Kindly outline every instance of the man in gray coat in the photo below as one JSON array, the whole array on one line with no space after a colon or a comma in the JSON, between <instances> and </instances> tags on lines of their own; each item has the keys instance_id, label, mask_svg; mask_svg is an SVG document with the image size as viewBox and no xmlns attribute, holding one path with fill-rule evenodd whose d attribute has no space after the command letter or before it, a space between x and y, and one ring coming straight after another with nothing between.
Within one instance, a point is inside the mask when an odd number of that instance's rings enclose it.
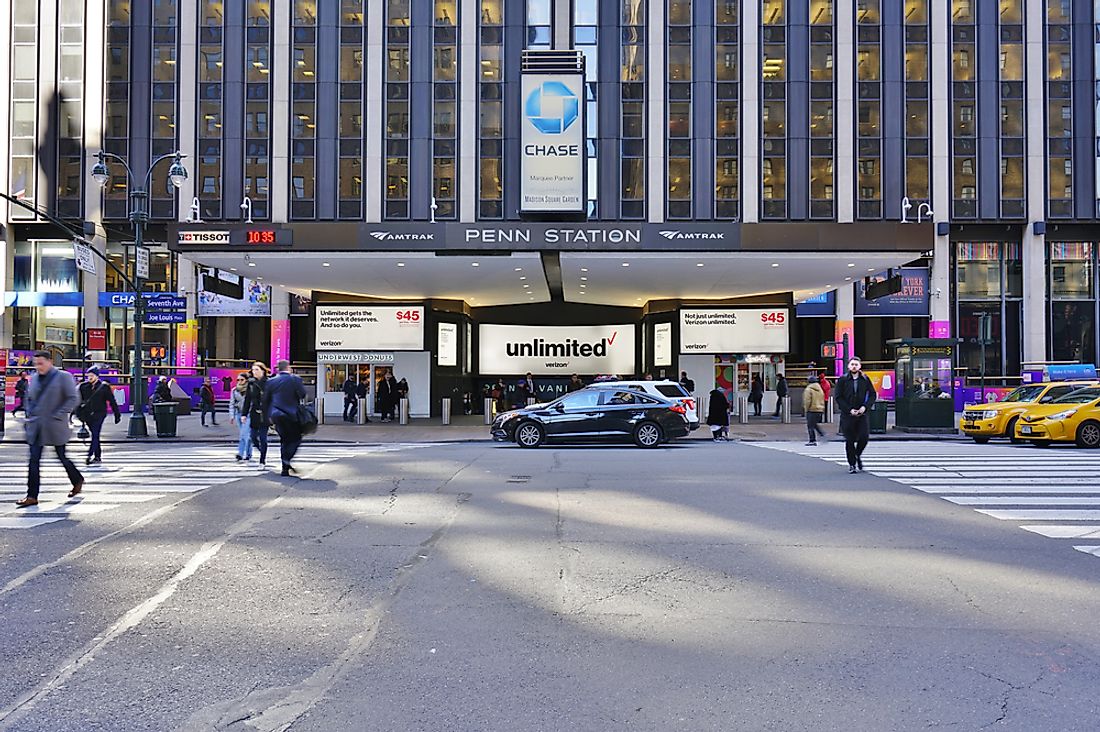
<instances>
[{"instance_id":1,"label":"man in gray coat","mask_svg":"<svg viewBox=\"0 0 1100 732\"><path fill-rule=\"evenodd\" d=\"M72 375L54 367L51 354L44 351L34 353L35 374L31 380L27 393L27 418L25 424L26 439L30 447L27 496L15 503L20 508L37 505L40 485L40 463L45 446L53 446L58 457L64 467L72 488L67 496L74 497L80 493L85 479L66 455L65 448L71 436L69 417L80 400Z\"/></svg>"}]
</instances>

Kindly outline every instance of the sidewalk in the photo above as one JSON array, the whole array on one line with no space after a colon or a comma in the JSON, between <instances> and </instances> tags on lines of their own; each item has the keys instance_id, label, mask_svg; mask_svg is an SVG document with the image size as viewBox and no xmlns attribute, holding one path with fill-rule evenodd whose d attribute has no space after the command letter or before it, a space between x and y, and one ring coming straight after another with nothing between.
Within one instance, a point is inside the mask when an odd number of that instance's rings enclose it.
<instances>
[{"instance_id":1,"label":"sidewalk","mask_svg":"<svg viewBox=\"0 0 1100 732\"><path fill-rule=\"evenodd\" d=\"M481 415L454 416L451 425L443 426L438 419L411 419L408 425L393 423L382 424L376 421L360 426L339 421L318 426L317 433L306 439L315 442L358 444L433 443L489 441L488 429ZM177 443L210 443L231 444L237 442L237 431L231 424L227 414L218 414L218 426L202 427L198 414L178 418L177 439L157 439L151 415L146 419L150 437L142 440L131 440L126 437L129 415L124 415L118 426L110 419L104 424L103 439L104 443L147 442L164 444ZM748 441L806 441L806 428L802 418L797 416L791 424L783 424L777 419L766 416L752 419L749 424L732 423L729 430L731 440ZM958 435L920 435L900 433L890 429L886 434L872 436L872 440L890 440L955 441L969 439ZM0 444L24 443L23 421L6 414L5 419L6 430ZM710 433L705 424L692 433L689 439L710 440ZM835 439L837 429L835 424L822 424L825 434ZM79 424L74 422L74 436ZM892 412L888 424L893 425Z\"/></svg>"}]
</instances>

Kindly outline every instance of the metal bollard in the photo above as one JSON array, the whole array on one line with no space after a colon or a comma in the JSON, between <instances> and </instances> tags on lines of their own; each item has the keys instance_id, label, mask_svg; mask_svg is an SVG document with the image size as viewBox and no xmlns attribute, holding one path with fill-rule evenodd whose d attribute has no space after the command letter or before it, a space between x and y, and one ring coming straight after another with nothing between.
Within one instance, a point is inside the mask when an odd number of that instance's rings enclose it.
<instances>
[{"instance_id":1,"label":"metal bollard","mask_svg":"<svg viewBox=\"0 0 1100 732\"><path fill-rule=\"evenodd\" d=\"M740 424L749 424L749 402L747 397L738 397L738 420Z\"/></svg>"},{"instance_id":2,"label":"metal bollard","mask_svg":"<svg viewBox=\"0 0 1100 732\"><path fill-rule=\"evenodd\" d=\"M442 425L451 425L451 399L446 397L442 399L442 407L441 411L442 421Z\"/></svg>"},{"instance_id":3,"label":"metal bollard","mask_svg":"<svg viewBox=\"0 0 1100 732\"><path fill-rule=\"evenodd\" d=\"M367 416L366 412L367 406L367 399L363 398L357 398L356 423L358 425L362 425L366 424Z\"/></svg>"},{"instance_id":4,"label":"metal bollard","mask_svg":"<svg viewBox=\"0 0 1100 732\"><path fill-rule=\"evenodd\" d=\"M826 404L825 421L831 423L835 421L835 413L834 415L835 408L834 403L831 399L827 399Z\"/></svg>"},{"instance_id":5,"label":"metal bollard","mask_svg":"<svg viewBox=\"0 0 1100 732\"><path fill-rule=\"evenodd\" d=\"M527 406L529 407L534 405L538 403L538 401L537 397L531 396L529 396L527 400Z\"/></svg>"},{"instance_id":6,"label":"metal bollard","mask_svg":"<svg viewBox=\"0 0 1100 732\"><path fill-rule=\"evenodd\" d=\"M399 424L406 425L409 423L409 402L408 398L403 398L399 400Z\"/></svg>"},{"instance_id":7,"label":"metal bollard","mask_svg":"<svg viewBox=\"0 0 1100 732\"><path fill-rule=\"evenodd\" d=\"M325 424L324 400L322 396L316 396L314 403L314 411L318 421L318 424Z\"/></svg>"},{"instance_id":8,"label":"metal bollard","mask_svg":"<svg viewBox=\"0 0 1100 732\"><path fill-rule=\"evenodd\" d=\"M489 396L484 399L483 411L484 415L484 423L489 426L493 423L495 416L495 400Z\"/></svg>"},{"instance_id":9,"label":"metal bollard","mask_svg":"<svg viewBox=\"0 0 1100 732\"><path fill-rule=\"evenodd\" d=\"M780 406L781 423L785 424L789 424L792 422L791 407L791 398L788 396L782 399Z\"/></svg>"}]
</instances>

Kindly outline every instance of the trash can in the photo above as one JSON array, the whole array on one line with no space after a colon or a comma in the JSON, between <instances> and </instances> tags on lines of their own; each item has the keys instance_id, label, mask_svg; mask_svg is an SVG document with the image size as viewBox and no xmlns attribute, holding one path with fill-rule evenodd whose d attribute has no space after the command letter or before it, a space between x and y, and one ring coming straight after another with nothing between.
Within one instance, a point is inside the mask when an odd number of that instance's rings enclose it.
<instances>
[{"instance_id":1,"label":"trash can","mask_svg":"<svg viewBox=\"0 0 1100 732\"><path fill-rule=\"evenodd\" d=\"M887 421L888 405L885 401L879 400L872 405L869 417L869 431L873 434L885 434L887 431Z\"/></svg>"},{"instance_id":2,"label":"trash can","mask_svg":"<svg viewBox=\"0 0 1100 732\"><path fill-rule=\"evenodd\" d=\"M177 437L177 404L174 402L158 402L153 404L153 411L156 430L156 434L158 438L173 438Z\"/></svg>"}]
</instances>

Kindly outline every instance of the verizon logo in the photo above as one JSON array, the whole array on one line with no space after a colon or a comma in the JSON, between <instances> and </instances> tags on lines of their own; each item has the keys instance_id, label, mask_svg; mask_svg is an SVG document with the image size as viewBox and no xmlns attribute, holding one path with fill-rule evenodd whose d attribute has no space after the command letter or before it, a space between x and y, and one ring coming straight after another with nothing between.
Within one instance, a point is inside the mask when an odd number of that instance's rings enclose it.
<instances>
[{"instance_id":1,"label":"verizon logo","mask_svg":"<svg viewBox=\"0 0 1100 732\"><path fill-rule=\"evenodd\" d=\"M421 240L434 240L434 233L399 233L379 231L369 233L374 238L381 241L398 241Z\"/></svg>"},{"instance_id":2,"label":"verizon logo","mask_svg":"<svg viewBox=\"0 0 1100 732\"><path fill-rule=\"evenodd\" d=\"M724 239L724 232L685 232L673 230L661 230L660 235L670 240L690 240L713 239Z\"/></svg>"}]
</instances>

